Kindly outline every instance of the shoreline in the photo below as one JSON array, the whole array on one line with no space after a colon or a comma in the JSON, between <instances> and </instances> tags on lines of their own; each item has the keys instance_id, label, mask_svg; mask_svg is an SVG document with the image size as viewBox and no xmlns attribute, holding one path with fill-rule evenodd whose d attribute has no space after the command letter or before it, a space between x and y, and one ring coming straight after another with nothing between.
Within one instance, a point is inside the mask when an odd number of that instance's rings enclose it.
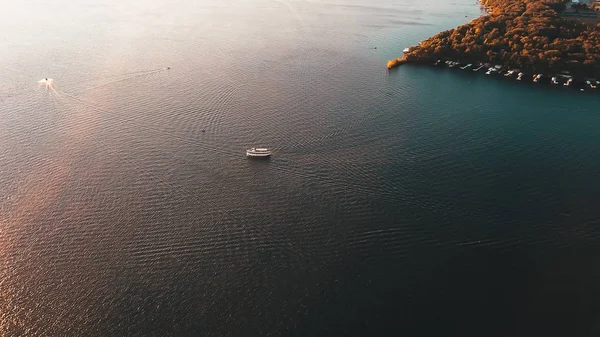
<instances>
[{"instance_id":1,"label":"shoreline","mask_svg":"<svg viewBox=\"0 0 600 337\"><path fill-rule=\"evenodd\" d=\"M593 92L600 91L600 79L586 77L584 78L575 77L566 73L550 74L538 73L534 73L519 69L513 69L496 65L478 63L470 64L461 63L447 60L440 60L432 64L416 63L412 63L416 66L454 69L475 75L480 74L484 74L483 76L496 78L500 77L501 79L514 81L517 83L526 83L550 87L574 89L581 91Z\"/></svg>"},{"instance_id":2,"label":"shoreline","mask_svg":"<svg viewBox=\"0 0 600 337\"><path fill-rule=\"evenodd\" d=\"M542 74L542 78L547 77L570 76L584 81L600 78L600 25L593 26L562 17L560 11L566 5L566 0L482 0L481 5L487 10L486 14L456 28L441 32L409 48L405 49L402 56L388 61L387 68L391 69L407 63L426 64L449 61L457 62L463 65L472 64L489 64L507 69L517 69L524 73Z\"/></svg>"}]
</instances>

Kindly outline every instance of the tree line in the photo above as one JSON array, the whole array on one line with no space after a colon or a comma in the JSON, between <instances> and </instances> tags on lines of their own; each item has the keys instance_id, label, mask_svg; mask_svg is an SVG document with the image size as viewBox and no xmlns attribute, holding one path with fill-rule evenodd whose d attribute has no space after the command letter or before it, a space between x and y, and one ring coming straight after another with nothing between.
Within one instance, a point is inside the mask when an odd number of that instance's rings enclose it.
<instances>
[{"instance_id":1,"label":"tree line","mask_svg":"<svg viewBox=\"0 0 600 337\"><path fill-rule=\"evenodd\" d=\"M391 67L406 62L429 62L439 59L450 59L462 62L487 62L539 73L567 71L579 76L594 77L600 78L600 24L595 26L582 23L578 21L562 18L559 13L565 6L565 0L481 0L482 4L488 8L489 14L454 29L441 32L413 47L401 58L392 60Z\"/></svg>"}]
</instances>

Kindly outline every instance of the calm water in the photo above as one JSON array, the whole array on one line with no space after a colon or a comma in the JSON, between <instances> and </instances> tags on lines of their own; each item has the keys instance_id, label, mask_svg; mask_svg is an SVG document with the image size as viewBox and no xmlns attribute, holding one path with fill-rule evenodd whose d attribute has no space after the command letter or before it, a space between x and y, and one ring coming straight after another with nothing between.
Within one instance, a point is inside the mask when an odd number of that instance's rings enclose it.
<instances>
[{"instance_id":1,"label":"calm water","mask_svg":"<svg viewBox=\"0 0 600 337\"><path fill-rule=\"evenodd\" d=\"M388 74L384 63L418 41L481 15L473 0L437 3L411 0L257 0L105 1L34 1L6 5L0 16L0 196L0 336L597 336L600 332L600 209L600 120L598 95L512 83L467 72L406 66ZM270 161L249 161L243 152L252 145L273 147L276 152ZM56 93L35 85L43 77L55 78Z\"/></svg>"}]
</instances>

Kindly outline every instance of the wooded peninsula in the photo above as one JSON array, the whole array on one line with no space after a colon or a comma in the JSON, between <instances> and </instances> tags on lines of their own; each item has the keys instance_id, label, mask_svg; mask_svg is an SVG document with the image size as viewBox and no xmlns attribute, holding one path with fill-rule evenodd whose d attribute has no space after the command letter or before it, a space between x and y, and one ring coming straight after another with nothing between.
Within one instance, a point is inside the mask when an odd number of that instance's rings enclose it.
<instances>
[{"instance_id":1,"label":"wooded peninsula","mask_svg":"<svg viewBox=\"0 0 600 337\"><path fill-rule=\"evenodd\" d=\"M488 14L456 28L442 32L406 50L403 56L388 62L388 69L404 63L425 63L440 60L454 60L467 63L489 63L536 73L551 73L568 72L575 76L600 78L600 24L593 25L562 17L560 13L564 10L566 1L562 0L481 0L482 4L488 8Z\"/></svg>"}]
</instances>

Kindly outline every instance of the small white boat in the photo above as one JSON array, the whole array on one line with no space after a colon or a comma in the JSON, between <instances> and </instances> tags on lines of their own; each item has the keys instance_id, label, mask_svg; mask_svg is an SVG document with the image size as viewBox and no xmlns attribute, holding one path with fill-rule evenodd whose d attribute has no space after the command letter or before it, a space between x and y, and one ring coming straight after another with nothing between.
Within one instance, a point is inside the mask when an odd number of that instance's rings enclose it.
<instances>
[{"instance_id":1,"label":"small white boat","mask_svg":"<svg viewBox=\"0 0 600 337\"><path fill-rule=\"evenodd\" d=\"M475 72L476 72L482 68L484 67L484 65L480 65L480 66L472 70Z\"/></svg>"},{"instance_id":2,"label":"small white boat","mask_svg":"<svg viewBox=\"0 0 600 337\"><path fill-rule=\"evenodd\" d=\"M557 77L552 77L551 82L556 85L560 83L557 81Z\"/></svg>"},{"instance_id":3,"label":"small white boat","mask_svg":"<svg viewBox=\"0 0 600 337\"><path fill-rule=\"evenodd\" d=\"M249 148L251 149L247 149L246 152L247 157L262 157L262 158L266 157L270 157L272 153L269 149L265 148Z\"/></svg>"},{"instance_id":4,"label":"small white boat","mask_svg":"<svg viewBox=\"0 0 600 337\"><path fill-rule=\"evenodd\" d=\"M563 84L563 86L570 86L573 80L570 78L569 78L566 83Z\"/></svg>"},{"instance_id":5,"label":"small white boat","mask_svg":"<svg viewBox=\"0 0 600 337\"><path fill-rule=\"evenodd\" d=\"M468 64L462 67L460 68L463 70L464 70L472 66L472 64Z\"/></svg>"},{"instance_id":6,"label":"small white boat","mask_svg":"<svg viewBox=\"0 0 600 337\"><path fill-rule=\"evenodd\" d=\"M537 83L542 77L544 75L540 74L536 74L538 75L535 75L533 81Z\"/></svg>"},{"instance_id":7,"label":"small white boat","mask_svg":"<svg viewBox=\"0 0 600 337\"><path fill-rule=\"evenodd\" d=\"M403 51L403 53L408 53L410 50L410 48L405 48Z\"/></svg>"}]
</instances>

